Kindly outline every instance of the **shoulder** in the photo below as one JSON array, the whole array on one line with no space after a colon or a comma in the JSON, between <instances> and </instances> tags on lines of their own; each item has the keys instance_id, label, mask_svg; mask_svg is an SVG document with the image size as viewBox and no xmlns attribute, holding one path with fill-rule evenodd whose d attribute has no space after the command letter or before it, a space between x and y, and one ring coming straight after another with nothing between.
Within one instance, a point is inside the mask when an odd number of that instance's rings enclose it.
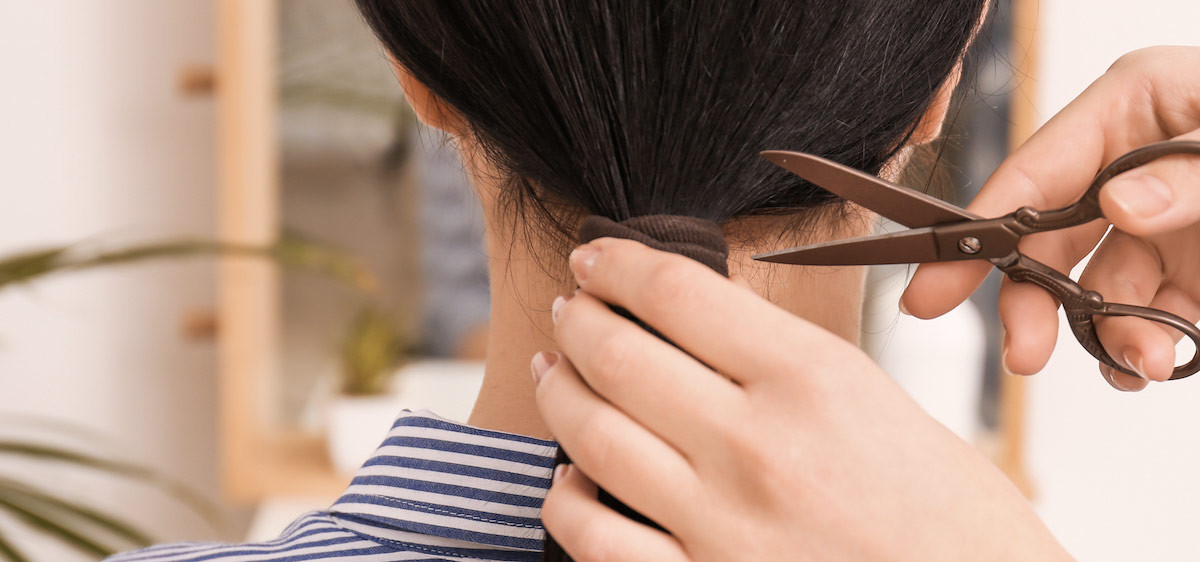
<instances>
[{"instance_id":1,"label":"shoulder","mask_svg":"<svg viewBox=\"0 0 1200 562\"><path fill-rule=\"evenodd\" d=\"M394 548L369 540L342 527L325 512L312 512L296 520L275 539L269 542L245 544L230 544L211 542L199 542L159 545L139 550L122 553L106 559L106 562L176 562L236 560L242 562L325 559L353 560L361 556L370 560L391 559L379 555L397 552Z\"/></svg>"}]
</instances>

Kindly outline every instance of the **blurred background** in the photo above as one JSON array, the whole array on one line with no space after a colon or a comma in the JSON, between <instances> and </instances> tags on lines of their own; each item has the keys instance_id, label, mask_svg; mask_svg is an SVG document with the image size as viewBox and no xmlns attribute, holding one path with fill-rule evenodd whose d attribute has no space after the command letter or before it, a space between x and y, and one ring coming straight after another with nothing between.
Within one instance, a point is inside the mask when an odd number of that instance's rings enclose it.
<instances>
[{"instance_id":1,"label":"blurred background","mask_svg":"<svg viewBox=\"0 0 1200 562\"><path fill-rule=\"evenodd\" d=\"M0 67L7 70L0 102L0 559L91 560L150 541L269 539L300 512L327 507L385 433L398 410L425 408L464 421L480 382L489 302L480 212L450 142L416 123L382 53L348 0L16 0L0 2ZM1038 377L1019 380L1001 372L994 278L968 303L940 320L924 322L897 314L896 301L911 269L900 265L870 272L863 345L934 416L989 455L1027 492L1067 548L1085 560L1200 560L1200 546L1188 538L1200 519L1188 500L1200 499L1200 452L1192 436L1200 381L1178 381L1129 396L1111 391L1088 356L1065 331L1051 365ZM1200 44L1200 7L1193 0L1146 0L1135 7L1113 0L996 0L992 22L971 55L946 136L908 180L961 203L969 200L1006 153L1128 51L1153 44Z\"/></svg>"}]
</instances>

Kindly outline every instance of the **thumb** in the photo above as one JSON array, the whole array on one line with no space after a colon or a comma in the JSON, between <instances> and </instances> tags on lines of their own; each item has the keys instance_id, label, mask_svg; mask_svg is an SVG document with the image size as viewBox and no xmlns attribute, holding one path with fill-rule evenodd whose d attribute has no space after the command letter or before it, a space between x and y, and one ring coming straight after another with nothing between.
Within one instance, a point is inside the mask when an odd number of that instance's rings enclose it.
<instances>
[{"instance_id":1,"label":"thumb","mask_svg":"<svg viewBox=\"0 0 1200 562\"><path fill-rule=\"evenodd\" d=\"M1181 154L1163 158L1120 175L1110 181L1101 189L1100 202L1104 214L1118 229L1134 235L1143 236L1173 231L1200 222L1200 154ZM1200 130L1174 139L1200 141Z\"/></svg>"}]
</instances>

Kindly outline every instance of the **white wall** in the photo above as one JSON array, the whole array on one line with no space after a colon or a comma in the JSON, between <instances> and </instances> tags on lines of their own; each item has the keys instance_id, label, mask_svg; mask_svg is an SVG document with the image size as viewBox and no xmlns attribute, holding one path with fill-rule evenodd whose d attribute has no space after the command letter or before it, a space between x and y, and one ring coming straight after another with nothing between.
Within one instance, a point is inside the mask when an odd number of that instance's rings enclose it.
<instances>
[{"instance_id":1,"label":"white wall","mask_svg":"<svg viewBox=\"0 0 1200 562\"><path fill-rule=\"evenodd\" d=\"M209 98L185 98L175 91L177 71L185 63L213 61L213 3L207 0L39 0L0 2L0 171L0 255L48 244L92 240L126 241L180 235L214 235L213 104ZM196 261L76 274L0 293L0 412L39 414L80 424L115 441L102 449L148 462L209 493L215 492L214 423L215 351L211 343L185 341L180 324L186 312L214 306L214 269L211 263ZM138 517L162 539L211 535L192 515L151 493L141 493L74 475L45 482L53 488ZM0 427L5 433L30 431L30 426L3 417Z\"/></svg>"},{"instance_id":2,"label":"white wall","mask_svg":"<svg viewBox=\"0 0 1200 562\"><path fill-rule=\"evenodd\" d=\"M1137 395L1113 391L1098 375L1095 361L1076 344L1063 322L1056 354L1045 371L1032 379L1029 406L1030 467L1039 507L1051 528L1078 559L1091 561L1170 560L1200 560L1200 542L1195 539L1200 523L1200 399L1200 377L1156 385ZM1044 0L1039 14L1040 68L1036 78L1036 105L1043 120L1061 109L1124 52L1160 43L1200 45L1200 3L1195 0Z\"/></svg>"}]
</instances>

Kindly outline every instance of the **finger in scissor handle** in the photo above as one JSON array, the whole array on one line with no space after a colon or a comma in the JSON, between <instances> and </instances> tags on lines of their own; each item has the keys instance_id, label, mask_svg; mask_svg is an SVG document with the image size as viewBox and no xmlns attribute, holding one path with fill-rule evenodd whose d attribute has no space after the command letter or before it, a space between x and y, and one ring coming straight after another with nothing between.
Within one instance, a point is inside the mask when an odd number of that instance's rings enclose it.
<instances>
[{"instance_id":1,"label":"finger in scissor handle","mask_svg":"<svg viewBox=\"0 0 1200 562\"><path fill-rule=\"evenodd\" d=\"M1200 318L1200 306L1181 295L1173 285L1165 283L1157 251L1145 240L1114 229L1100 245L1080 278L1080 284L1103 295L1106 302L1148 307L1169 312L1193 323ZM1176 363L1175 345L1184 334L1164 324L1132 316L1114 316L1095 318L1097 334L1108 353L1125 367L1141 374L1150 380L1163 381L1171 377Z\"/></svg>"},{"instance_id":2,"label":"finger in scissor handle","mask_svg":"<svg viewBox=\"0 0 1200 562\"><path fill-rule=\"evenodd\" d=\"M1182 332L1196 348L1185 355L1188 359L1177 366L1173 366L1166 380L1176 380L1188 377L1200 371L1200 328L1190 321L1168 312L1152 308L1114 303L1106 303L1106 310L1100 314L1107 316L1114 316L1135 317L1139 319L1162 325L1171 330ZM1146 329L1141 332L1151 334L1157 333L1152 329ZM1122 365L1119 370L1125 369ZM1172 356L1178 355L1172 352Z\"/></svg>"}]
</instances>

